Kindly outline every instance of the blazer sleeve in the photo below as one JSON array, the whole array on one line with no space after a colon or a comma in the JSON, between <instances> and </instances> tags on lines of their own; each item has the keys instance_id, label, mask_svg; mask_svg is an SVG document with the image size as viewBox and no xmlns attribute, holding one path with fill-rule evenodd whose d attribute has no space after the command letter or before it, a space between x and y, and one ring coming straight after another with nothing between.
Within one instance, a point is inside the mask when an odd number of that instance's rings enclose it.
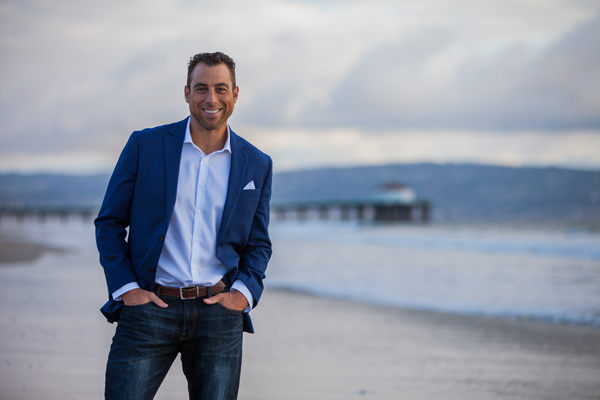
<instances>
[{"instance_id":1,"label":"blazer sleeve","mask_svg":"<svg viewBox=\"0 0 600 400\"><path fill-rule=\"evenodd\" d=\"M256 306L261 296L264 287L263 282L267 265L272 253L272 247L268 231L270 208L269 204L271 196L272 172L272 161L269 157L268 170L262 188L259 201L253 218L248 240L243 250L240 255L239 269L237 279L243 280L253 297L253 303L252 308Z\"/></svg>"},{"instance_id":2,"label":"blazer sleeve","mask_svg":"<svg viewBox=\"0 0 600 400\"><path fill-rule=\"evenodd\" d=\"M120 156L109 182L105 196L98 216L95 221L97 246L100 256L100 262L104 269L109 295L126 284L137 281L129 254L129 246L127 240L127 229L130 224L130 216L138 169L138 157L137 136L135 132L130 137Z\"/></svg>"}]
</instances>

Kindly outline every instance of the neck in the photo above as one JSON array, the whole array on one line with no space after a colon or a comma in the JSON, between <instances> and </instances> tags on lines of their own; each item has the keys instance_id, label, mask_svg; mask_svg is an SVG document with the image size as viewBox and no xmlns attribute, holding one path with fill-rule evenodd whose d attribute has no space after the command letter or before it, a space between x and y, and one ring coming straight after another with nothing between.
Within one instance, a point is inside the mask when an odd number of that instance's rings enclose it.
<instances>
[{"instance_id":1,"label":"neck","mask_svg":"<svg viewBox=\"0 0 600 400\"><path fill-rule=\"evenodd\" d=\"M190 117L190 131L192 142L207 155L213 152L223 149L227 140L227 122L223 123L221 126L214 130L208 130L203 127L192 117Z\"/></svg>"}]
</instances>

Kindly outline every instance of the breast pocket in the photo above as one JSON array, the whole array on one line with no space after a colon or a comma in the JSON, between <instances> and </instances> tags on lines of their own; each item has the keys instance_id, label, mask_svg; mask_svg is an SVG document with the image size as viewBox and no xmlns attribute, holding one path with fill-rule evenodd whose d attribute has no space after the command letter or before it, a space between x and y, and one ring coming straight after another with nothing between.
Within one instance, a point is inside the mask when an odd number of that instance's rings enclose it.
<instances>
[{"instance_id":1,"label":"breast pocket","mask_svg":"<svg viewBox=\"0 0 600 400\"><path fill-rule=\"evenodd\" d=\"M246 190L242 190L241 195L240 193L240 198L256 197L260 196L260 194L261 190L257 188L257 189Z\"/></svg>"},{"instance_id":2,"label":"breast pocket","mask_svg":"<svg viewBox=\"0 0 600 400\"><path fill-rule=\"evenodd\" d=\"M237 204L238 208L242 208L245 210L255 210L259 200L260 196L260 189L254 189L252 190L243 190L240 195Z\"/></svg>"}]
</instances>

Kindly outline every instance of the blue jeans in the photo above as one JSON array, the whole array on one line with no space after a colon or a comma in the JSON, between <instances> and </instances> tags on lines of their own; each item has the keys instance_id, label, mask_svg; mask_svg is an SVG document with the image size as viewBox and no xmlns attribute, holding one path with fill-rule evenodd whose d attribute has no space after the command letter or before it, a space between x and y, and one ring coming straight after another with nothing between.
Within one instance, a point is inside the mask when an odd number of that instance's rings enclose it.
<instances>
[{"instance_id":1,"label":"blue jeans","mask_svg":"<svg viewBox=\"0 0 600 400\"><path fill-rule=\"evenodd\" d=\"M105 398L112 400L134 400L153 399L178 353L181 353L182 367L188 382L189 399L231 400L237 397L241 367L242 349L242 313L227 309L219 304L207 305L200 299L182 300L174 297L160 296L169 306L163 309L152 303L135 306L124 306L116 330L107 363L105 391Z\"/></svg>"}]
</instances>

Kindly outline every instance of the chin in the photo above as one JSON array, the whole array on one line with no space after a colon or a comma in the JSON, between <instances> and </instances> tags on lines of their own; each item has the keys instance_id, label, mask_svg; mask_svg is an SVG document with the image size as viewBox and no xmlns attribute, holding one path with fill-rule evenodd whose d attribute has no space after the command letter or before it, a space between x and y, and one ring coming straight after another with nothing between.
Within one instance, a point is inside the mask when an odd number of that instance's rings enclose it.
<instances>
[{"instance_id":1,"label":"chin","mask_svg":"<svg viewBox=\"0 0 600 400\"><path fill-rule=\"evenodd\" d=\"M215 130L220 128L225 122L226 121L221 121L208 123L205 121L200 121L204 129L209 130Z\"/></svg>"}]
</instances>

